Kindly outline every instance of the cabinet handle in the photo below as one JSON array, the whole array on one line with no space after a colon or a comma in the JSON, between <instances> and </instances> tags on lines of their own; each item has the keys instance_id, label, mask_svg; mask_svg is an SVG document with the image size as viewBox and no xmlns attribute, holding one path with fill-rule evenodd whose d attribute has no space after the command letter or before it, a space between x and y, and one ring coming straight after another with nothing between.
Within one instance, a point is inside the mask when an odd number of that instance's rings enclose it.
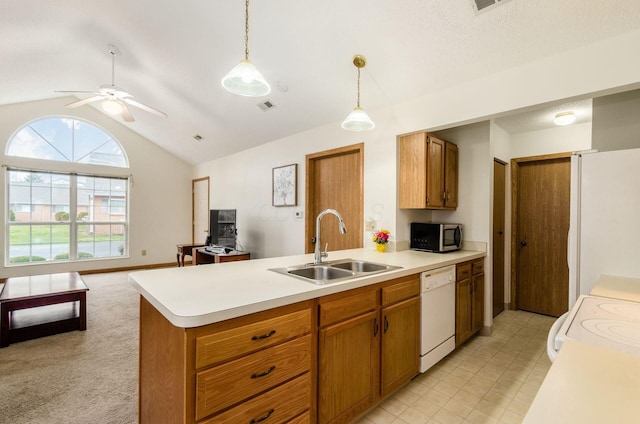
<instances>
[{"instance_id":1,"label":"cabinet handle","mask_svg":"<svg viewBox=\"0 0 640 424\"><path fill-rule=\"evenodd\" d=\"M379 329L379 326L377 322L377 318L374 318L374 337L376 337L378 333Z\"/></svg>"},{"instance_id":2,"label":"cabinet handle","mask_svg":"<svg viewBox=\"0 0 640 424\"><path fill-rule=\"evenodd\" d=\"M250 378L255 379L267 376L268 375L274 370L275 370L276 366L271 366L268 370L261 373L255 373L250 376L252 377Z\"/></svg>"},{"instance_id":3,"label":"cabinet handle","mask_svg":"<svg viewBox=\"0 0 640 424\"><path fill-rule=\"evenodd\" d=\"M389 326L389 323L386 315L385 314L384 321L384 333L386 334L388 330Z\"/></svg>"},{"instance_id":4,"label":"cabinet handle","mask_svg":"<svg viewBox=\"0 0 640 424\"><path fill-rule=\"evenodd\" d=\"M446 201L447 197L446 198L446 193L444 190L442 193L442 200L445 201Z\"/></svg>"},{"instance_id":5,"label":"cabinet handle","mask_svg":"<svg viewBox=\"0 0 640 424\"><path fill-rule=\"evenodd\" d=\"M249 423L250 424L256 424L266 420L267 419L275 412L275 409L271 408L264 416L257 418L252 419Z\"/></svg>"},{"instance_id":6,"label":"cabinet handle","mask_svg":"<svg viewBox=\"0 0 640 424\"><path fill-rule=\"evenodd\" d=\"M253 336L251 340L255 340L254 341L265 339L270 337L276 333L276 330L272 330L268 333L263 335Z\"/></svg>"}]
</instances>

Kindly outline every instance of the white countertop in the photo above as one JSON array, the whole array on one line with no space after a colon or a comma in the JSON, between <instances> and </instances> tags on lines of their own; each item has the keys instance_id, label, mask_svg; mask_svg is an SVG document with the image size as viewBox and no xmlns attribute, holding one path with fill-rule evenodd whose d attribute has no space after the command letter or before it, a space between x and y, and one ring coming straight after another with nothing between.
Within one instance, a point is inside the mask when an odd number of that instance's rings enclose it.
<instances>
[{"instance_id":1,"label":"white countertop","mask_svg":"<svg viewBox=\"0 0 640 424\"><path fill-rule=\"evenodd\" d=\"M318 285L271 271L270 268L293 266L313 262L313 254L173 268L134 272L129 275L129 280L142 296L167 318L173 325L183 328L197 327L281 306L348 290L486 256L485 252L462 250L441 254L413 251L389 252L381 253L367 248L329 252L328 261L350 258L403 267L396 270L325 285Z\"/></svg>"},{"instance_id":2,"label":"white countertop","mask_svg":"<svg viewBox=\"0 0 640 424\"><path fill-rule=\"evenodd\" d=\"M546 424L561 423L565 424L638 423L640 413L640 357L627 354L571 340L567 340L562 347L534 400L522 424Z\"/></svg>"}]
</instances>

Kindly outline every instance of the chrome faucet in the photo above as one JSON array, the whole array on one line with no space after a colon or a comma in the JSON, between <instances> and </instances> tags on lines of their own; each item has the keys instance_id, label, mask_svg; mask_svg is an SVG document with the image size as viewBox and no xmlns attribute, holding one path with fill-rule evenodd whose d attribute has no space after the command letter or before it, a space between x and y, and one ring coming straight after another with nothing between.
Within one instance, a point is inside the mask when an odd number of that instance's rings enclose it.
<instances>
[{"instance_id":1,"label":"chrome faucet","mask_svg":"<svg viewBox=\"0 0 640 424\"><path fill-rule=\"evenodd\" d=\"M328 248L328 243L324 252L321 252L320 245L320 222L322 217L327 214L330 213L334 215L338 218L339 224L339 228L340 234L346 234L347 231L342 217L339 212L333 209L326 209L319 213L316 219L316 230L315 243L314 260L314 264L322 264L322 258L328 256L327 250Z\"/></svg>"}]
</instances>

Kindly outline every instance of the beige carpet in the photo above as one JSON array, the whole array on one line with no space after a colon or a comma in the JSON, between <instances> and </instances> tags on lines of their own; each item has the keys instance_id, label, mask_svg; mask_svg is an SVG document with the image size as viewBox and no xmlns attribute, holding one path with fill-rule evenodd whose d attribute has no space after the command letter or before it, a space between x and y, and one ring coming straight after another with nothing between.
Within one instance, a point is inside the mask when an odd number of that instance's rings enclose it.
<instances>
[{"instance_id":1,"label":"beige carpet","mask_svg":"<svg viewBox=\"0 0 640 424\"><path fill-rule=\"evenodd\" d=\"M132 424L137 422L138 318L138 294L127 280L127 272L114 273L88 275L82 276L90 290L87 295L87 330L83 332L76 331L14 344L0 350L0 424L89 424Z\"/></svg>"}]
</instances>

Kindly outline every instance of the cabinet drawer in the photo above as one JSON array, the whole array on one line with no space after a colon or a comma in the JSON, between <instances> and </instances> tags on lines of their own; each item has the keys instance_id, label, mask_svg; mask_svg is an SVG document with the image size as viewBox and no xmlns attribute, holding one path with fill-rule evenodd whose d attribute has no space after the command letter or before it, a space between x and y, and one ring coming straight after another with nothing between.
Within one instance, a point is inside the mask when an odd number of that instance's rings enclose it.
<instances>
[{"instance_id":1,"label":"cabinet drawer","mask_svg":"<svg viewBox=\"0 0 640 424\"><path fill-rule=\"evenodd\" d=\"M217 411L221 410L305 372L310 370L311 364L311 335L306 336L266 349L198 373L196 377L196 419L200 419Z\"/></svg>"},{"instance_id":2,"label":"cabinet drawer","mask_svg":"<svg viewBox=\"0 0 640 424\"><path fill-rule=\"evenodd\" d=\"M311 385L310 374L307 373L259 396L242 403L238 406L202 422L199 424L232 424L258 422L264 422L270 424L277 424L286 423L298 415L310 409L311 399Z\"/></svg>"},{"instance_id":3,"label":"cabinet drawer","mask_svg":"<svg viewBox=\"0 0 640 424\"><path fill-rule=\"evenodd\" d=\"M484 260L479 260L472 263L472 274L475 275L479 274L484 272Z\"/></svg>"},{"instance_id":4,"label":"cabinet drawer","mask_svg":"<svg viewBox=\"0 0 640 424\"><path fill-rule=\"evenodd\" d=\"M319 314L320 325L322 326L347 319L359 315L368 311L375 310L377 306L377 291L374 289L368 289L347 296L325 302L321 299Z\"/></svg>"},{"instance_id":5,"label":"cabinet drawer","mask_svg":"<svg viewBox=\"0 0 640 424\"><path fill-rule=\"evenodd\" d=\"M388 305L416 296L420 294L420 278L418 274L402 278L397 280L397 283L382 288L382 306Z\"/></svg>"},{"instance_id":6,"label":"cabinet drawer","mask_svg":"<svg viewBox=\"0 0 640 424\"><path fill-rule=\"evenodd\" d=\"M471 277L471 263L463 263L465 264L461 264L457 265L456 270L456 281L460 281Z\"/></svg>"},{"instance_id":7,"label":"cabinet drawer","mask_svg":"<svg viewBox=\"0 0 640 424\"><path fill-rule=\"evenodd\" d=\"M196 368L200 368L277 344L283 341L309 333L311 329L311 313L310 308L292 313L204 336L198 337L196 341Z\"/></svg>"}]
</instances>

